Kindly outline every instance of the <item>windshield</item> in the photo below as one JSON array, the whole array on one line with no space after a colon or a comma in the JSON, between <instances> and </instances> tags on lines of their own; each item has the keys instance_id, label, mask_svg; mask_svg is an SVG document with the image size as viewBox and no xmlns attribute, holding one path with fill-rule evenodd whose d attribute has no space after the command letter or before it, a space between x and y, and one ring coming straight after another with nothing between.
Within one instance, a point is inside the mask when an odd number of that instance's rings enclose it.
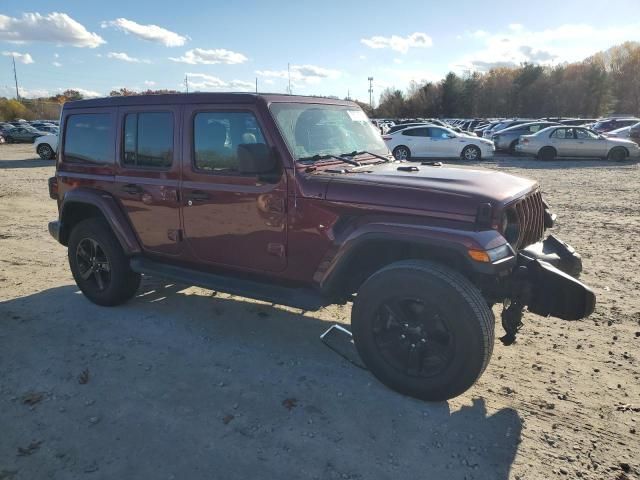
<instances>
[{"instance_id":1,"label":"windshield","mask_svg":"<svg viewBox=\"0 0 640 480\"><path fill-rule=\"evenodd\" d=\"M388 155L389 151L381 137L379 130L372 125L363 111L357 107L352 106L329 105L298 103L274 103L269 107L293 155L296 160L307 159L317 156L335 155L339 156L354 152L364 151L379 155Z\"/></svg>"}]
</instances>

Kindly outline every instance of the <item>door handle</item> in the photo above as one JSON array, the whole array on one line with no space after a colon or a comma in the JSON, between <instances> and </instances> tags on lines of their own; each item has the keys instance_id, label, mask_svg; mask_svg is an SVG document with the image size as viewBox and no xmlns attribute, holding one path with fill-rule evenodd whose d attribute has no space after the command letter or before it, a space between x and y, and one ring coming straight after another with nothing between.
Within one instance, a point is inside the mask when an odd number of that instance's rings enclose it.
<instances>
[{"instance_id":1,"label":"door handle","mask_svg":"<svg viewBox=\"0 0 640 480\"><path fill-rule=\"evenodd\" d=\"M210 198L208 193L203 191L195 190L186 195L188 200L202 201L207 200Z\"/></svg>"},{"instance_id":2,"label":"door handle","mask_svg":"<svg viewBox=\"0 0 640 480\"><path fill-rule=\"evenodd\" d=\"M126 193L134 195L134 194L138 194L142 193L143 190L139 185L135 184L127 184L122 187L122 191Z\"/></svg>"}]
</instances>

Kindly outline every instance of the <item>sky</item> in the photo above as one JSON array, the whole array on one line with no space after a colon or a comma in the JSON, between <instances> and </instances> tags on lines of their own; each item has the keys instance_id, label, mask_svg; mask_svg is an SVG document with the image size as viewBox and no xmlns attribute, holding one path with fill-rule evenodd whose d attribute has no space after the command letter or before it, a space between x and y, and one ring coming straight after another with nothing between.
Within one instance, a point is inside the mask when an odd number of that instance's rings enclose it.
<instances>
[{"instance_id":1,"label":"sky","mask_svg":"<svg viewBox=\"0 0 640 480\"><path fill-rule=\"evenodd\" d=\"M257 78L259 92L286 92L290 77L292 93L347 97L369 102L369 77L373 77L374 103L385 87L407 88L411 82L439 80L451 71L461 74L472 71L485 71L495 65L517 65L525 61L547 65L581 60L594 53L625 41L640 41L640 22L637 15L639 0L619 0L607 6L594 0L518 2L511 1L470 1L390 0L301 2L285 1L191 1L111 0L102 2L82 0L31 0L24 2L0 0L0 96L15 96L12 61L15 57L21 96L29 97L51 95L73 87L88 96L106 96L113 88L185 90L185 76L191 91L255 91Z\"/></svg>"}]
</instances>

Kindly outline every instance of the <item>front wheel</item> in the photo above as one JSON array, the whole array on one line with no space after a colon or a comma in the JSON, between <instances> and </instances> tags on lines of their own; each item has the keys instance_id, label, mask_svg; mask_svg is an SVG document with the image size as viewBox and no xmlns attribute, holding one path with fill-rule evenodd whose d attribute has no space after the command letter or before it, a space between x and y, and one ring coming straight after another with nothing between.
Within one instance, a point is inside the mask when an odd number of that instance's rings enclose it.
<instances>
[{"instance_id":1,"label":"front wheel","mask_svg":"<svg viewBox=\"0 0 640 480\"><path fill-rule=\"evenodd\" d=\"M393 155L396 160L410 160L411 156L411 152L409 148L405 146L398 146L392 151Z\"/></svg>"},{"instance_id":2,"label":"front wheel","mask_svg":"<svg viewBox=\"0 0 640 480\"><path fill-rule=\"evenodd\" d=\"M355 300L352 312L352 328L355 345L364 363L381 382L400 393L430 401L447 400L463 393L473 385L484 371L492 354L494 339L494 318L491 310L477 288L464 276L442 265L426 261L412 260L393 263L376 272L361 286Z\"/></svg>"},{"instance_id":3,"label":"front wheel","mask_svg":"<svg viewBox=\"0 0 640 480\"><path fill-rule=\"evenodd\" d=\"M68 245L68 259L73 276L79 288L88 299L94 303L104 306L115 306L125 302L135 295L140 283L140 275L130 269L129 262L118 241L106 221L100 218L91 218L79 222L73 229L70 235Z\"/></svg>"},{"instance_id":4,"label":"front wheel","mask_svg":"<svg viewBox=\"0 0 640 480\"><path fill-rule=\"evenodd\" d=\"M37 147L37 152L41 159L45 160L49 160L55 157L55 153L51 147L47 144L43 143Z\"/></svg>"},{"instance_id":5,"label":"front wheel","mask_svg":"<svg viewBox=\"0 0 640 480\"><path fill-rule=\"evenodd\" d=\"M462 151L461 156L464 160L471 161L481 160L481 151L477 146L473 145L467 145Z\"/></svg>"},{"instance_id":6,"label":"front wheel","mask_svg":"<svg viewBox=\"0 0 640 480\"><path fill-rule=\"evenodd\" d=\"M542 161L551 161L555 159L556 157L556 152L554 148L550 147L543 147L538 153L537 158Z\"/></svg>"},{"instance_id":7,"label":"front wheel","mask_svg":"<svg viewBox=\"0 0 640 480\"><path fill-rule=\"evenodd\" d=\"M608 159L614 161L620 162L626 160L628 156L628 154L625 148L621 147L616 147L611 150L608 155Z\"/></svg>"}]
</instances>

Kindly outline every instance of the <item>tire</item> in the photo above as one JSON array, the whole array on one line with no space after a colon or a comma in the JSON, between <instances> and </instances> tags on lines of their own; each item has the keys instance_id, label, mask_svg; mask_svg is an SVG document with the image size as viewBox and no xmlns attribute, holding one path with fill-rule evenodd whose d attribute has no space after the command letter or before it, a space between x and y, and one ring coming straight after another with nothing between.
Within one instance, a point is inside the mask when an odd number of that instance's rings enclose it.
<instances>
[{"instance_id":1,"label":"tire","mask_svg":"<svg viewBox=\"0 0 640 480\"><path fill-rule=\"evenodd\" d=\"M461 155L461 159L469 161L476 161L481 160L481 151L477 146L473 145L468 145L462 150Z\"/></svg>"},{"instance_id":2,"label":"tire","mask_svg":"<svg viewBox=\"0 0 640 480\"><path fill-rule=\"evenodd\" d=\"M55 153L51 147L47 144L43 143L44 144L40 144L37 148L37 152L41 159L45 160L49 160L55 157Z\"/></svg>"},{"instance_id":3,"label":"tire","mask_svg":"<svg viewBox=\"0 0 640 480\"><path fill-rule=\"evenodd\" d=\"M140 283L140 275L130 269L129 262L117 239L104 219L100 218L91 218L79 222L73 229L70 235L68 245L68 257L71 270L76 283L85 296L94 303L103 306L114 306L124 303L135 295Z\"/></svg>"},{"instance_id":4,"label":"tire","mask_svg":"<svg viewBox=\"0 0 640 480\"><path fill-rule=\"evenodd\" d=\"M509 149L508 150L511 155L517 155L516 146L518 145L519 141L520 140L515 140L509 145Z\"/></svg>"},{"instance_id":5,"label":"tire","mask_svg":"<svg viewBox=\"0 0 640 480\"><path fill-rule=\"evenodd\" d=\"M352 309L352 329L354 342L361 358L373 374L386 386L403 394L429 401L443 401L461 394L473 386L488 365L494 345L494 316L480 292L467 278L445 266L427 261L409 260L390 264L369 277L360 288Z\"/></svg>"},{"instance_id":6,"label":"tire","mask_svg":"<svg viewBox=\"0 0 640 480\"><path fill-rule=\"evenodd\" d=\"M628 154L627 150L623 147L614 147L613 149L609 151L608 156L607 155L608 160L620 162L627 160Z\"/></svg>"},{"instance_id":7,"label":"tire","mask_svg":"<svg viewBox=\"0 0 640 480\"><path fill-rule=\"evenodd\" d=\"M403 145L399 146L397 146L393 151L392 153L395 159L398 160L410 160L411 158L411 152L409 148Z\"/></svg>"},{"instance_id":8,"label":"tire","mask_svg":"<svg viewBox=\"0 0 640 480\"><path fill-rule=\"evenodd\" d=\"M543 147L538 153L537 157L539 160L546 161L551 161L555 159L557 154L555 149L551 147Z\"/></svg>"}]
</instances>

